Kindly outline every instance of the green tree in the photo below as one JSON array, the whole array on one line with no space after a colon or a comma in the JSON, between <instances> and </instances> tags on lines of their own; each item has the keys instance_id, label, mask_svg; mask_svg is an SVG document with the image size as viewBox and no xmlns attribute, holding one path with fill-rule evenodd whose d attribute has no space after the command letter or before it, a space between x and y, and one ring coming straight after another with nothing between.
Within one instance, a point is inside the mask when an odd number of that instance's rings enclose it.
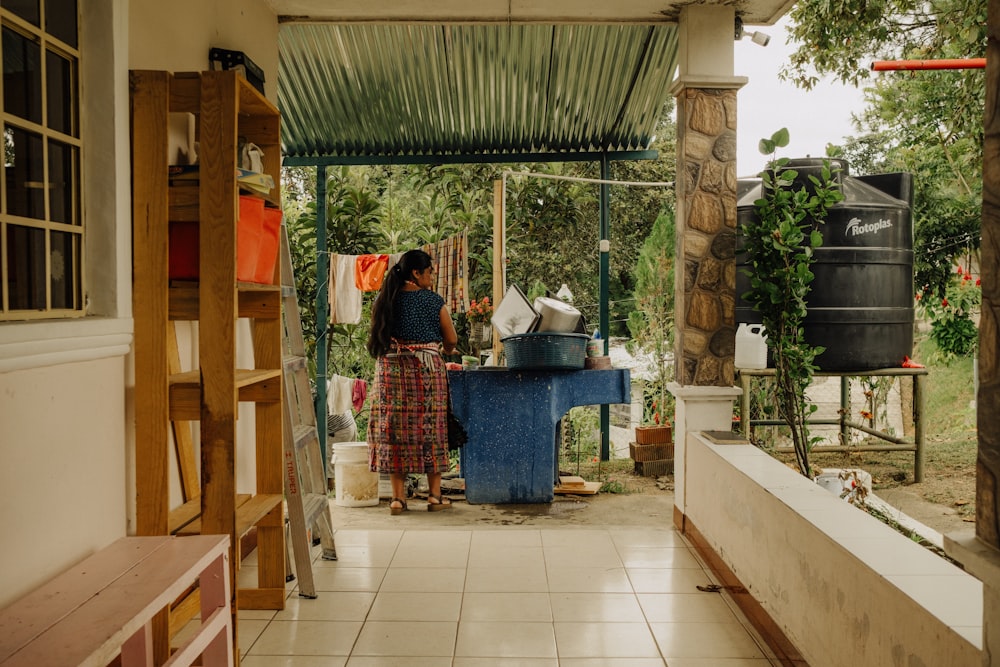
<instances>
[{"instance_id":1,"label":"green tree","mask_svg":"<svg viewBox=\"0 0 1000 667\"><path fill-rule=\"evenodd\" d=\"M868 64L875 59L929 59L982 57L986 49L986 2L982 0L847 0L837 3L807 0L793 6L791 38L799 45L782 74L808 90L824 74L854 84L872 81L866 92L866 109L855 121L862 135L842 147L855 173L906 171L914 175L914 221L915 281L918 289L927 289L938 297L944 295L956 256L978 250L981 193L982 121L985 96L983 70L906 71L871 74Z\"/></svg>"},{"instance_id":2,"label":"green tree","mask_svg":"<svg viewBox=\"0 0 1000 667\"><path fill-rule=\"evenodd\" d=\"M828 208L844 198L832 180L829 165L825 164L818 177L808 173L808 180L800 179L797 171L788 167L788 158L774 159L776 149L788 145L788 131L784 128L760 142L760 153L773 156L771 162L761 174L762 194L754 203L754 215L743 228L746 272L750 280L750 289L743 296L759 314L767 334L767 344L774 357L777 413L790 429L797 463L802 474L812 478L808 455L813 443L809 436L808 421L816 406L809 403L805 395L816 369L814 360L824 349L810 344L804 338L804 323L807 313L806 302L814 276L812 269L815 249L821 247L823 239L817 227L824 223Z\"/></svg>"},{"instance_id":3,"label":"green tree","mask_svg":"<svg viewBox=\"0 0 1000 667\"><path fill-rule=\"evenodd\" d=\"M653 358L656 370L655 381L644 385L643 407L644 423L670 423L672 396L666 387L673 378L672 350L674 337L674 285L675 217L672 208L663 211L657 218L650 233L640 249L635 270L635 289L634 294L636 309L629 314L628 325L634 345Z\"/></svg>"}]
</instances>

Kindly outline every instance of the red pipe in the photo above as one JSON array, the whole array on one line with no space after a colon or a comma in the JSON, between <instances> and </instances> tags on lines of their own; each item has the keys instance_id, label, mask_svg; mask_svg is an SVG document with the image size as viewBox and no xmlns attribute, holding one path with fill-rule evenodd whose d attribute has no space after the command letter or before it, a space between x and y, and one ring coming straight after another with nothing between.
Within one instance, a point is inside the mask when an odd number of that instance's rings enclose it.
<instances>
[{"instance_id":1,"label":"red pipe","mask_svg":"<svg viewBox=\"0 0 1000 667\"><path fill-rule=\"evenodd\" d=\"M984 69L986 65L986 58L970 58L966 59L909 60L891 61L874 61L870 68L874 71L917 70L973 69Z\"/></svg>"}]
</instances>

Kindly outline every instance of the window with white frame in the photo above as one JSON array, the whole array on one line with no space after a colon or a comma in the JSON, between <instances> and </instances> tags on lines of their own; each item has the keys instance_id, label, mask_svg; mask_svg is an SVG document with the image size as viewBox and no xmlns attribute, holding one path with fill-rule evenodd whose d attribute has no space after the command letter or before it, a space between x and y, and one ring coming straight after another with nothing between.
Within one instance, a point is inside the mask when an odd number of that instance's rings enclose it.
<instances>
[{"instance_id":1,"label":"window with white frame","mask_svg":"<svg viewBox=\"0 0 1000 667\"><path fill-rule=\"evenodd\" d=\"M3 177L0 181L0 321L79 316L84 315L82 190L79 82L80 64L78 0L0 0L0 46L2 50L2 79L0 85L2 104Z\"/></svg>"}]
</instances>

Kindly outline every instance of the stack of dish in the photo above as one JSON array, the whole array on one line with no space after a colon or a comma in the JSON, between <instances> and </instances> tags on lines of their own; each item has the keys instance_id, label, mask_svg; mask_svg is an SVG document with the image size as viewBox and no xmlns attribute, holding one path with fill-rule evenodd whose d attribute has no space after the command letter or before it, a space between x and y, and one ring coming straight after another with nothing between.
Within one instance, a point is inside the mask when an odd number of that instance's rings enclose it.
<instances>
[{"instance_id":1,"label":"stack of dish","mask_svg":"<svg viewBox=\"0 0 1000 667\"><path fill-rule=\"evenodd\" d=\"M504 345L507 367L512 369L575 370L584 368L586 356L586 346L589 336L577 332L582 320L581 313L571 305L558 299L540 297L536 299L533 306L517 286L512 284L496 309L491 321L498 332Z\"/></svg>"}]
</instances>

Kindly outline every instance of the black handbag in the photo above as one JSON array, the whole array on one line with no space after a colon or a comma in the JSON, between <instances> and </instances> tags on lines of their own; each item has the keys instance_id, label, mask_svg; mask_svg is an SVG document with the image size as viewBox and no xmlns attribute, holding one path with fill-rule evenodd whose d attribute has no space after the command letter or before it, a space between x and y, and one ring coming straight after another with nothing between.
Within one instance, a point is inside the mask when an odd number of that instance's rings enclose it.
<instances>
[{"instance_id":1,"label":"black handbag","mask_svg":"<svg viewBox=\"0 0 1000 667\"><path fill-rule=\"evenodd\" d=\"M460 448L466 444L468 440L468 435L461 423L453 413L449 402L447 417L448 438L449 450L454 451Z\"/></svg>"}]
</instances>

